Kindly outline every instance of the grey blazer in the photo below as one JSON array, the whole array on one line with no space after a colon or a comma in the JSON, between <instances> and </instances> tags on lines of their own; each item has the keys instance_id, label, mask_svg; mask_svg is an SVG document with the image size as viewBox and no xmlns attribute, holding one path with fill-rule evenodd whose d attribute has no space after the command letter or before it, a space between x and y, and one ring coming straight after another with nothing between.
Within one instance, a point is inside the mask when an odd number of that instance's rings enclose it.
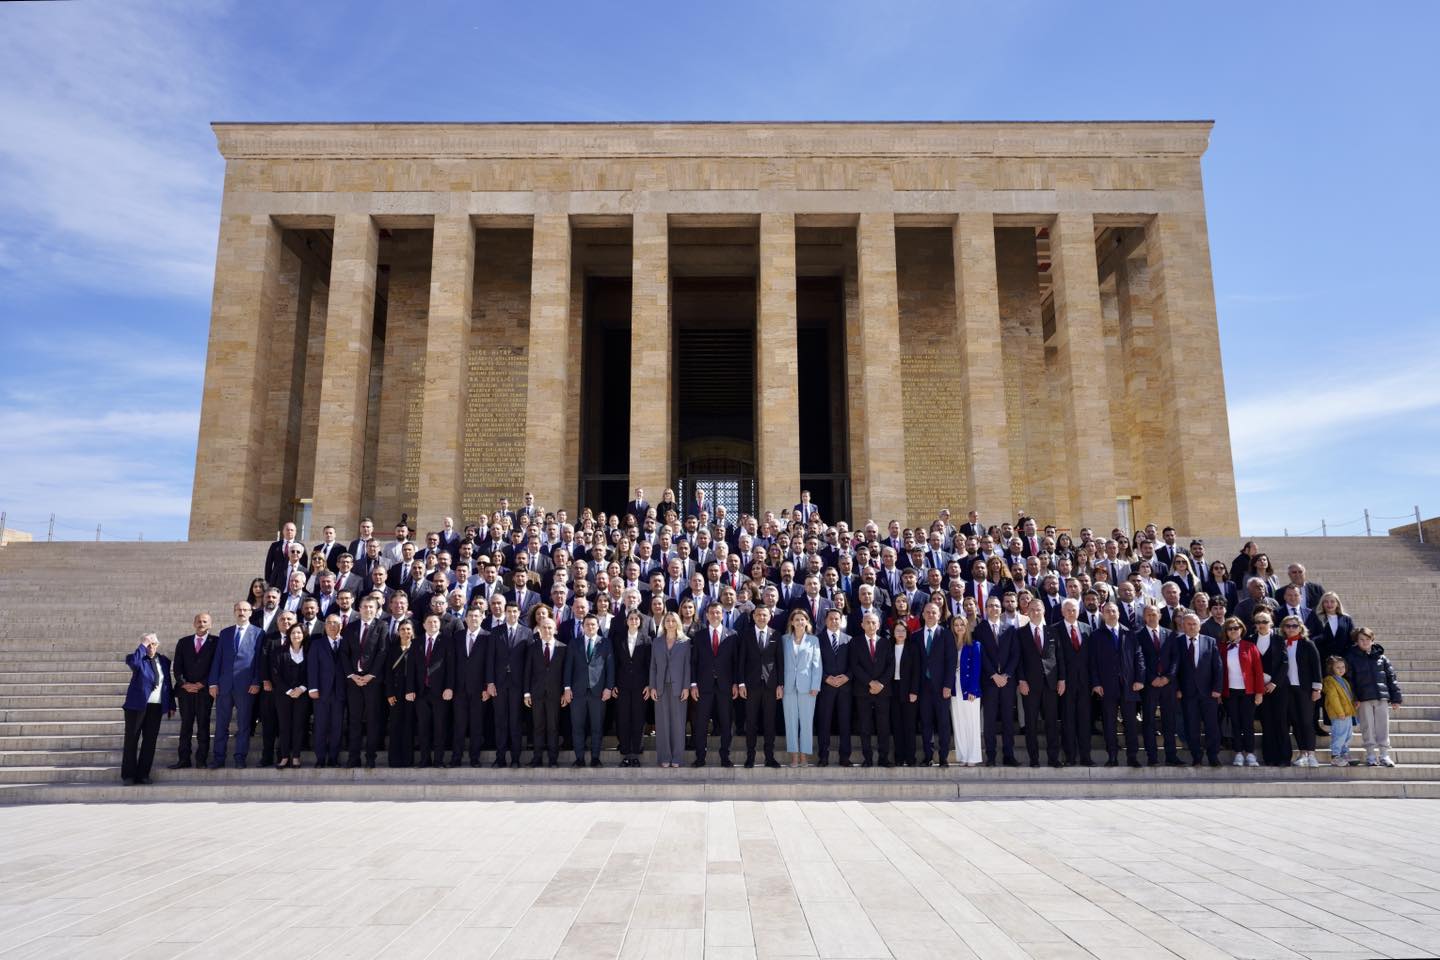
<instances>
[{"instance_id":1,"label":"grey blazer","mask_svg":"<svg viewBox=\"0 0 1440 960\"><path fill-rule=\"evenodd\" d=\"M667 647L664 635L657 635L651 643L650 686L654 689L663 691L668 685L687 690L691 682L691 645L689 639L682 636L676 640L673 648Z\"/></svg>"}]
</instances>

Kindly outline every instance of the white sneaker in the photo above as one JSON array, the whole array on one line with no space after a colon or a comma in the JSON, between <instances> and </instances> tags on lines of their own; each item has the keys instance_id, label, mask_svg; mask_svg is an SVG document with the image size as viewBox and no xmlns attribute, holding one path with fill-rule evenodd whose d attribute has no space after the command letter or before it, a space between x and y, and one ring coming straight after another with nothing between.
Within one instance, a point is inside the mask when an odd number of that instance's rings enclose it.
<instances>
[{"instance_id":1,"label":"white sneaker","mask_svg":"<svg viewBox=\"0 0 1440 960\"><path fill-rule=\"evenodd\" d=\"M1240 752L1236 752L1233 762L1233 766L1242 767L1245 765L1245 755Z\"/></svg>"},{"instance_id":2,"label":"white sneaker","mask_svg":"<svg viewBox=\"0 0 1440 960\"><path fill-rule=\"evenodd\" d=\"M1307 766L1311 768L1317 768L1320 766L1316 753L1312 752L1307 755Z\"/></svg>"},{"instance_id":3,"label":"white sneaker","mask_svg":"<svg viewBox=\"0 0 1440 960\"><path fill-rule=\"evenodd\" d=\"M1305 756L1303 754L1296 757L1291 761L1291 766L1298 767L1304 767L1307 765Z\"/></svg>"},{"instance_id":4,"label":"white sneaker","mask_svg":"<svg viewBox=\"0 0 1440 960\"><path fill-rule=\"evenodd\" d=\"M1260 764L1255 754L1249 752L1245 757L1245 765L1248 767L1259 767Z\"/></svg>"},{"instance_id":5,"label":"white sneaker","mask_svg":"<svg viewBox=\"0 0 1440 960\"><path fill-rule=\"evenodd\" d=\"M1380 758L1379 763L1381 766L1394 768L1397 763L1387 755Z\"/></svg>"},{"instance_id":6,"label":"white sneaker","mask_svg":"<svg viewBox=\"0 0 1440 960\"><path fill-rule=\"evenodd\" d=\"M1379 761L1376 757L1367 755L1365 763L1367 767L1372 767L1379 766Z\"/></svg>"}]
</instances>

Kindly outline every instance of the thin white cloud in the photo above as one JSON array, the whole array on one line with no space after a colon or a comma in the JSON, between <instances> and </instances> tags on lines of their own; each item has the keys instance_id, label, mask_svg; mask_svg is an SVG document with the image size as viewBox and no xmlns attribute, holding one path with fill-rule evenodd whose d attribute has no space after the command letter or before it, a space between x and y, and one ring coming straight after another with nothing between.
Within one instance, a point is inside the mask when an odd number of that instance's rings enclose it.
<instances>
[{"instance_id":1,"label":"thin white cloud","mask_svg":"<svg viewBox=\"0 0 1440 960\"><path fill-rule=\"evenodd\" d=\"M1310 295L1303 293L1234 293L1222 295L1221 299L1229 302L1245 304L1272 304L1298 302L1308 299Z\"/></svg>"},{"instance_id":2,"label":"thin white cloud","mask_svg":"<svg viewBox=\"0 0 1440 960\"><path fill-rule=\"evenodd\" d=\"M206 122L223 81L225 59L202 40L217 8L207 3L146 2L125 4L36 4L7 6L0 36L0 176L7 185L0 197L0 265L13 285L30 283L41 289L56 279L103 289L202 297L209 291L223 167Z\"/></svg>"}]
</instances>

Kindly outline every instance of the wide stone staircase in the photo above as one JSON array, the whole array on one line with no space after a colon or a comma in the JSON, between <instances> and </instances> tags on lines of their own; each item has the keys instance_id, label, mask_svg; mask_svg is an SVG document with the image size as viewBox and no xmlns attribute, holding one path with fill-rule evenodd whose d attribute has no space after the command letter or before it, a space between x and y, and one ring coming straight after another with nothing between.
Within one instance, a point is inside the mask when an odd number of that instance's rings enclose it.
<instances>
[{"instance_id":1,"label":"wide stone staircase","mask_svg":"<svg viewBox=\"0 0 1440 960\"><path fill-rule=\"evenodd\" d=\"M389 770L320 770L281 771L254 768L260 744L251 743L251 769L167 771L164 766L175 758L178 718L163 722L151 787L123 787L118 774L123 727L120 708L129 673L122 660L144 632L157 632L168 655L199 609L210 612L217 628L229 622L229 609L263 565L264 543L19 543L0 548L0 803L261 799L595 799L640 798L743 799L930 799L1025 797L1401 796L1440 797L1440 645L1435 611L1440 610L1440 549L1388 538L1275 538L1260 541L1280 569L1293 560L1306 564L1310 577L1339 592L1355 623L1373 626L1399 674L1406 704L1390 725L1395 769L1358 767L1309 769L1173 768L879 768L723 769L713 763L701 770L619 769L608 742L605 768ZM1243 540L1207 538L1208 555L1230 561ZM1357 734L1351 757L1363 757Z\"/></svg>"}]
</instances>

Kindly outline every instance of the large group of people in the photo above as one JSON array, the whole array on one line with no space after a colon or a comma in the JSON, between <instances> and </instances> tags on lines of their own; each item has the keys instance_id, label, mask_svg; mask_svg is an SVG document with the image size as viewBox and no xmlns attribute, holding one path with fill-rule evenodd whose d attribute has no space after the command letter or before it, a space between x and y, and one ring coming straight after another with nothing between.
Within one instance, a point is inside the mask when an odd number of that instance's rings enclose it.
<instances>
[{"instance_id":1,"label":"large group of people","mask_svg":"<svg viewBox=\"0 0 1440 960\"><path fill-rule=\"evenodd\" d=\"M327 525L321 542L307 548L287 522L223 629L202 612L168 658L150 633L127 659L133 673L125 704L124 782L148 783L161 715L179 709L178 769L248 765L253 732L260 730L259 764L285 770L314 767L391 767L521 766L555 766L567 748L576 767L603 765L602 738L613 732L621 766L640 766L649 738L660 767L721 765L781 765L816 766L1019 765L1018 735L1031 767L1096 764L1091 739L1100 738L1105 766L1131 765L1219 765L1225 748L1235 766L1317 766L1317 734L1330 736L1330 763L1345 765L1353 731L1362 732L1367 764L1391 766L1387 715L1402 703L1395 671L1370 627L1354 623L1336 596L1291 563L1282 576L1252 541L1230 562L1206 556L1203 540L1179 541L1174 528L1065 533L1027 516L988 526L973 511L957 526L946 509L924 528L830 522L806 492L791 510L731 518L699 496L682 506L669 489L653 506L639 489L619 513L542 511L529 493L460 530L449 517L417 543L405 517L383 543L368 518L347 544Z\"/></svg>"}]
</instances>

